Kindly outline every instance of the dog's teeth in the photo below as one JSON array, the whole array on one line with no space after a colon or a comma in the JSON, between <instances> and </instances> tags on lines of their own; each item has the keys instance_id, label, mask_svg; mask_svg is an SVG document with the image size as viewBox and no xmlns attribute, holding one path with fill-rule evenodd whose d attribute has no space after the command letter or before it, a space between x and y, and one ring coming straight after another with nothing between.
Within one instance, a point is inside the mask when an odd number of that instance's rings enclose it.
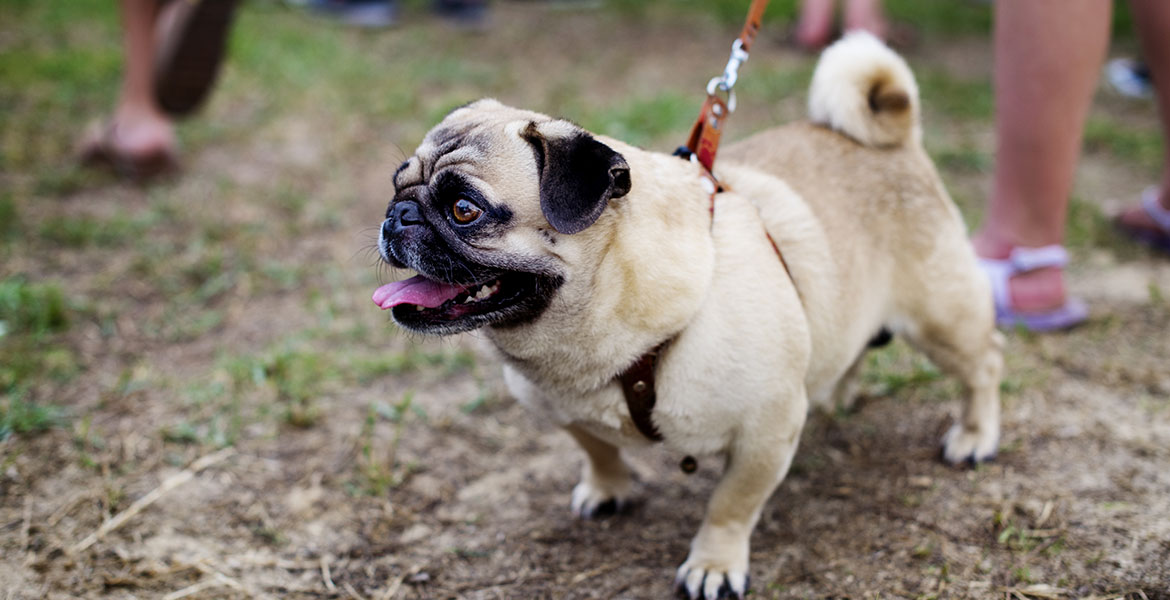
<instances>
[{"instance_id":1,"label":"dog's teeth","mask_svg":"<svg viewBox=\"0 0 1170 600\"><path fill-rule=\"evenodd\" d=\"M424 307L420 305L415 305L416 307L416 312L420 312L424 310Z\"/></svg>"}]
</instances>

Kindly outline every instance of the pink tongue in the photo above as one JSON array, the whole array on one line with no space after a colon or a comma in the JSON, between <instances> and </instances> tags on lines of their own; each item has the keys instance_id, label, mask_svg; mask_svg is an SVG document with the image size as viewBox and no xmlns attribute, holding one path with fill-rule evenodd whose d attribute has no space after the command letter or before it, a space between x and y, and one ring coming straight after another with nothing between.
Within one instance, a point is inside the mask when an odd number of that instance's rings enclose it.
<instances>
[{"instance_id":1,"label":"pink tongue","mask_svg":"<svg viewBox=\"0 0 1170 600\"><path fill-rule=\"evenodd\" d=\"M378 288L373 295L373 302L383 309L388 309L401 304L412 304L430 308L437 307L468 289L460 286L435 282L427 279L420 275L409 279L384 285Z\"/></svg>"}]
</instances>

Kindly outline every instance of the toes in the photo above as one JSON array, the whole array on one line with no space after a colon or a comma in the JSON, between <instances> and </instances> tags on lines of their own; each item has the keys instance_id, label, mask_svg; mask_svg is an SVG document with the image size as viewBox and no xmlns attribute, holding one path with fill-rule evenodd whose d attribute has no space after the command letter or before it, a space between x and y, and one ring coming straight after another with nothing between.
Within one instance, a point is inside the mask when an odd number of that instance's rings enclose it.
<instances>
[{"instance_id":1,"label":"toes","mask_svg":"<svg viewBox=\"0 0 1170 600\"><path fill-rule=\"evenodd\" d=\"M690 568L684 564L677 573L674 587L676 596L686 600L709 600L730 599L741 600L745 597L750 584L750 580L746 573L738 572L725 573L701 568Z\"/></svg>"},{"instance_id":2,"label":"toes","mask_svg":"<svg viewBox=\"0 0 1170 600\"><path fill-rule=\"evenodd\" d=\"M628 506L628 502L624 499L607 495L586 484L580 484L573 490L571 508L574 515L582 519L592 519L610 516L623 512Z\"/></svg>"},{"instance_id":3,"label":"toes","mask_svg":"<svg viewBox=\"0 0 1170 600\"><path fill-rule=\"evenodd\" d=\"M625 511L628 503L612 498L597 503L589 502L584 504L575 514L580 518L588 520L607 517L616 515Z\"/></svg>"},{"instance_id":4,"label":"toes","mask_svg":"<svg viewBox=\"0 0 1170 600\"><path fill-rule=\"evenodd\" d=\"M973 467L981 463L995 459L998 444L998 432L968 431L957 423L944 435L941 457L944 461L952 465L966 464Z\"/></svg>"}]
</instances>

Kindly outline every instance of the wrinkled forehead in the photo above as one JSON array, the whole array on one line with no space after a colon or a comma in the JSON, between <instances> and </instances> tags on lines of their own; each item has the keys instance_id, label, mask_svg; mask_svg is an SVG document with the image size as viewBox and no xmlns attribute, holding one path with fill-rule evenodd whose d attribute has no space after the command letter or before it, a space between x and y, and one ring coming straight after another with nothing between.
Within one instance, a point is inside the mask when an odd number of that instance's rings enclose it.
<instances>
[{"instance_id":1,"label":"wrinkled forehead","mask_svg":"<svg viewBox=\"0 0 1170 600\"><path fill-rule=\"evenodd\" d=\"M504 106L493 100L482 100L454 110L428 132L413 155L400 169L395 178L398 188L430 181L436 174L448 168L455 167L462 173L483 181L506 181L505 175L521 175L515 172L507 173L500 172L531 168L533 177L536 173L531 147L519 135L532 122L550 121L550 117L537 113Z\"/></svg>"},{"instance_id":2,"label":"wrinkled forehead","mask_svg":"<svg viewBox=\"0 0 1170 600\"><path fill-rule=\"evenodd\" d=\"M465 146L474 149L481 149L500 143L502 139L517 138L521 130L533 121L541 122L551 120L548 116L533 112L505 106L493 100L482 100L453 110L427 134L417 150L416 155L424 158L446 153Z\"/></svg>"}]
</instances>

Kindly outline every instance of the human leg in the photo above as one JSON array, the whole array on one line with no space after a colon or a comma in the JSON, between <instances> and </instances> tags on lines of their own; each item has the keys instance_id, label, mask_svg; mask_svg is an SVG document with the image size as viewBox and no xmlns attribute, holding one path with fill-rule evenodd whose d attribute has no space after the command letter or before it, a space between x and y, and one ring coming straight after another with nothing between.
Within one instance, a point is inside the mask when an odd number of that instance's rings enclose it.
<instances>
[{"instance_id":1,"label":"human leg","mask_svg":"<svg viewBox=\"0 0 1170 600\"><path fill-rule=\"evenodd\" d=\"M849 31L858 29L867 31L882 39L887 39L889 27L882 9L882 0L846 0L843 17L845 31Z\"/></svg>"},{"instance_id":2,"label":"human leg","mask_svg":"<svg viewBox=\"0 0 1170 600\"><path fill-rule=\"evenodd\" d=\"M994 182L983 227L972 239L978 254L984 258L1007 259L1015 247L1038 248L1063 242L1067 206L1079 153L1084 124L1108 41L1111 4L1102 0L1033 0L1026 2L996 2L995 63L997 151ZM1065 301L1065 288L1061 269L1049 266L1011 277L1009 297L1013 311L1041 312L1061 307Z\"/></svg>"},{"instance_id":3,"label":"human leg","mask_svg":"<svg viewBox=\"0 0 1170 600\"><path fill-rule=\"evenodd\" d=\"M798 24L795 33L796 42L802 47L812 50L820 49L826 45L830 39L833 23L835 0L804 0L801 4L801 11Z\"/></svg>"},{"instance_id":4,"label":"human leg","mask_svg":"<svg viewBox=\"0 0 1170 600\"><path fill-rule=\"evenodd\" d=\"M124 31L125 70L119 98L114 114L113 143L121 150L132 155L141 155L165 149L170 150L174 148L175 140L172 122L161 110L154 99L153 80L154 59L156 50L155 25L159 12L159 6L156 0L121 0Z\"/></svg>"},{"instance_id":5,"label":"human leg","mask_svg":"<svg viewBox=\"0 0 1170 600\"><path fill-rule=\"evenodd\" d=\"M1161 121L1164 144L1170 139L1170 4L1162 0L1130 0L1135 22L1141 42L1143 55L1151 74ZM1160 186L1154 190L1156 206L1136 204L1124 211L1117 220L1123 227L1138 232L1145 232L1155 238L1170 239L1170 231L1165 231L1156 220L1157 206L1170 212L1170 151L1164 153L1163 173Z\"/></svg>"},{"instance_id":6,"label":"human leg","mask_svg":"<svg viewBox=\"0 0 1170 600\"><path fill-rule=\"evenodd\" d=\"M134 177L144 177L173 166L176 143L174 128L170 118L161 111L154 97L153 80L154 59L156 51L155 26L159 13L158 3L154 0L122 0L123 38L125 58L124 72L118 100L109 122L91 129L84 137L80 145L80 154L83 161L109 164L122 174Z\"/></svg>"}]
</instances>

